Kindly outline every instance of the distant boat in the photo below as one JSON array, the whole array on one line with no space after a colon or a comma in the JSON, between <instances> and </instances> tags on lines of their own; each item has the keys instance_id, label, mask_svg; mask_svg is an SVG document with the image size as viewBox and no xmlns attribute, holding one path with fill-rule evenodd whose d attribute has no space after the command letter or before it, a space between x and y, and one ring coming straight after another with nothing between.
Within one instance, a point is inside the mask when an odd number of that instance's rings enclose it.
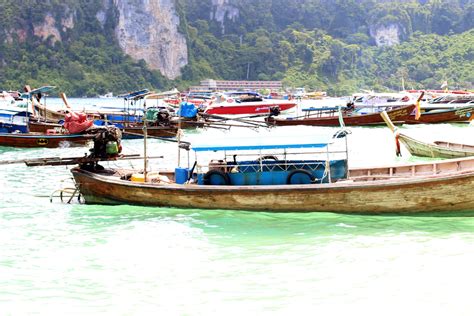
<instances>
[{"instance_id":1,"label":"distant boat","mask_svg":"<svg viewBox=\"0 0 474 316\"><path fill-rule=\"evenodd\" d=\"M9 133L18 132L23 133L28 132L28 122L30 113L26 111L21 111L4 109L0 109L0 133Z\"/></svg>"},{"instance_id":2,"label":"distant boat","mask_svg":"<svg viewBox=\"0 0 474 316\"><path fill-rule=\"evenodd\" d=\"M28 85L24 87L25 92L22 94L22 98L26 99L31 105L31 109L33 117L37 118L41 118L45 121L53 122L57 122L64 119L67 110L57 110L47 107L45 97L49 92L55 89L55 86L45 86L35 89L31 89ZM43 99L43 102L40 101Z\"/></svg>"},{"instance_id":3,"label":"distant boat","mask_svg":"<svg viewBox=\"0 0 474 316\"><path fill-rule=\"evenodd\" d=\"M205 104L205 114L218 115L263 115L270 114L272 110L277 108L280 112L287 111L296 107L297 103L292 101L282 100L264 99L260 94L251 92L233 92L231 93L217 94L216 96Z\"/></svg>"},{"instance_id":4,"label":"distant boat","mask_svg":"<svg viewBox=\"0 0 474 316\"><path fill-rule=\"evenodd\" d=\"M5 108L8 104L8 106L15 105L15 99L12 95L5 91L1 91L3 92L0 92L0 108Z\"/></svg>"},{"instance_id":5,"label":"distant boat","mask_svg":"<svg viewBox=\"0 0 474 316\"><path fill-rule=\"evenodd\" d=\"M339 111L339 107L327 108L311 110L308 110L306 115L302 117L290 118L282 118L271 116L266 118L267 124L271 126L307 125L316 126L338 126L340 125L338 113ZM377 125L385 123L379 113L360 114L354 111L350 111L343 114L344 124L350 126L358 126ZM412 104L386 111L393 121L400 122L404 122L411 117L416 105Z\"/></svg>"},{"instance_id":6,"label":"distant boat","mask_svg":"<svg viewBox=\"0 0 474 316\"><path fill-rule=\"evenodd\" d=\"M17 106L15 99L7 92L4 91L0 93L0 132L4 133L21 132L27 132L28 128L27 124L28 122L28 118L30 114L25 108Z\"/></svg>"},{"instance_id":7,"label":"distant boat","mask_svg":"<svg viewBox=\"0 0 474 316\"><path fill-rule=\"evenodd\" d=\"M103 95L100 95L97 97L102 98L114 98L114 96L112 92L108 92L110 93L107 93Z\"/></svg>"}]
</instances>

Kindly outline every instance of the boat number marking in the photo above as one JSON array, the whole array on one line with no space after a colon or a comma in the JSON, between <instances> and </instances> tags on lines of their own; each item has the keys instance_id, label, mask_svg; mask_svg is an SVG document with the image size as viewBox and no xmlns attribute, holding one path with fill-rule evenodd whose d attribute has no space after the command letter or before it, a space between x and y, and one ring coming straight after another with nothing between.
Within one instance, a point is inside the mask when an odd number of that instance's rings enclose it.
<instances>
[{"instance_id":1,"label":"boat number marking","mask_svg":"<svg viewBox=\"0 0 474 316\"><path fill-rule=\"evenodd\" d=\"M460 109L455 111L455 115L457 115L459 117L465 117L469 118L471 115L471 113L472 109L470 108L466 108L468 109Z\"/></svg>"},{"instance_id":2,"label":"boat number marking","mask_svg":"<svg viewBox=\"0 0 474 316\"><path fill-rule=\"evenodd\" d=\"M400 110L396 110L390 113L389 116L392 119L397 118L399 117L408 115L408 113L407 109L398 109Z\"/></svg>"}]
</instances>

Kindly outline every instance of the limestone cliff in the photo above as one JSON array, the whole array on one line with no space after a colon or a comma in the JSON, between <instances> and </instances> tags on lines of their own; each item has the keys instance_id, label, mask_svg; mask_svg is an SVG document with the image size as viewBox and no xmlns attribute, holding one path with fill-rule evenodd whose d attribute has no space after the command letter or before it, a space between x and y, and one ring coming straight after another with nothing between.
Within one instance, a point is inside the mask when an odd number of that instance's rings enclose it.
<instances>
[{"instance_id":1,"label":"limestone cliff","mask_svg":"<svg viewBox=\"0 0 474 316\"><path fill-rule=\"evenodd\" d=\"M72 13L66 14L65 18L61 19L58 24L57 22L51 13L47 13L44 20L39 23L33 23L33 35L40 37L44 40L51 37L53 41L62 41L61 35L61 31L65 33L68 29L72 29L74 26L74 14Z\"/></svg>"},{"instance_id":2,"label":"limestone cliff","mask_svg":"<svg viewBox=\"0 0 474 316\"><path fill-rule=\"evenodd\" d=\"M181 75L181 68L188 64L188 56L186 38L178 31L179 19L174 4L174 0L114 0L119 15L118 20L118 24L115 31L119 44L124 51L137 60L143 59L151 69L158 69L163 75L169 79L174 79Z\"/></svg>"},{"instance_id":3,"label":"limestone cliff","mask_svg":"<svg viewBox=\"0 0 474 316\"><path fill-rule=\"evenodd\" d=\"M40 24L36 25L34 25L34 29L33 31L35 36L41 37L42 39L46 39L52 35L53 41L61 41L61 36L59 31L56 27L55 24L55 20L52 15L48 14L45 18L44 22Z\"/></svg>"},{"instance_id":4,"label":"limestone cliff","mask_svg":"<svg viewBox=\"0 0 474 316\"><path fill-rule=\"evenodd\" d=\"M401 32L400 27L396 24L392 24L388 25L383 25L375 27L371 27L370 31L370 35L374 38L377 46L391 46L396 45L400 43Z\"/></svg>"},{"instance_id":5,"label":"limestone cliff","mask_svg":"<svg viewBox=\"0 0 474 316\"><path fill-rule=\"evenodd\" d=\"M239 9L231 4L229 0L212 0L213 9L210 13L210 19L216 21L220 23L221 27L222 34L226 33L225 32L225 23L226 19L229 20L234 21L238 18L240 13Z\"/></svg>"}]
</instances>

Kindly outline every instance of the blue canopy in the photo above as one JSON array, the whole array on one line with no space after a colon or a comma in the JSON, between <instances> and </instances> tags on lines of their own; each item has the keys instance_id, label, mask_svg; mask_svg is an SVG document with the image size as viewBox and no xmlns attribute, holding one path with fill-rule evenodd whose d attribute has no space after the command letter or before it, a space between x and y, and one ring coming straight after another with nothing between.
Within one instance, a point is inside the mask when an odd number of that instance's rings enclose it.
<instances>
[{"instance_id":1,"label":"blue canopy","mask_svg":"<svg viewBox=\"0 0 474 316\"><path fill-rule=\"evenodd\" d=\"M140 98L142 98L149 93L149 90L147 89L144 89L122 95L117 96L126 100Z\"/></svg>"},{"instance_id":2,"label":"blue canopy","mask_svg":"<svg viewBox=\"0 0 474 316\"><path fill-rule=\"evenodd\" d=\"M39 94L43 94L53 90L54 88L55 90L55 86L44 86L36 89L34 89L29 92L22 93L21 96L23 98L30 98L31 95Z\"/></svg>"},{"instance_id":3,"label":"blue canopy","mask_svg":"<svg viewBox=\"0 0 474 316\"><path fill-rule=\"evenodd\" d=\"M317 136L305 137L283 137L265 138L265 139L254 137L236 139L232 138L223 139L219 140L215 139L207 143L192 144L192 148L195 152L214 151L229 151L257 150L280 149L309 148L324 148L333 142L333 139L331 135L321 136L315 135Z\"/></svg>"}]
</instances>

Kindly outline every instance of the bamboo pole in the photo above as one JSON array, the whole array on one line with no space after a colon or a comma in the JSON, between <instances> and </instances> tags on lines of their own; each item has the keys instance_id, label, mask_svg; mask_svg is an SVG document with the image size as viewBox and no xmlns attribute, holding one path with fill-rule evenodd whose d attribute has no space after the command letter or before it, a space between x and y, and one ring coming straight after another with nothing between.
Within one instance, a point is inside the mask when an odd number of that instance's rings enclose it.
<instances>
[{"instance_id":1,"label":"bamboo pole","mask_svg":"<svg viewBox=\"0 0 474 316\"><path fill-rule=\"evenodd\" d=\"M145 95L144 106L143 121L143 125L144 145L144 181L147 182L147 136L148 138L147 131L147 125L146 106L146 97Z\"/></svg>"}]
</instances>

